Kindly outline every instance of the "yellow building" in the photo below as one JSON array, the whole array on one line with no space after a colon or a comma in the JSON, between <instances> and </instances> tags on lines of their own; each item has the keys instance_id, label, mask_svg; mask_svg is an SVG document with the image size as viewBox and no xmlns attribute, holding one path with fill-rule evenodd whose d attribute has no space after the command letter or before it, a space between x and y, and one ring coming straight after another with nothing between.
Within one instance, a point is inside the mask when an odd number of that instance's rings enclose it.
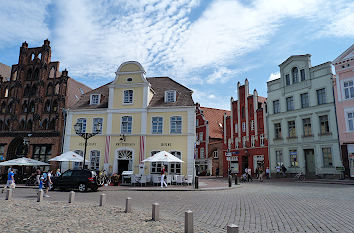
<instances>
[{"instance_id":1,"label":"yellow building","mask_svg":"<svg viewBox=\"0 0 354 233\"><path fill-rule=\"evenodd\" d=\"M194 170L195 118L195 109L191 90L176 82L168 77L157 77L145 78L145 71L139 62L131 61L122 64L118 69L114 81L89 92L80 99L77 104L68 110L64 142L64 152L75 151L83 155L84 147L84 139L75 133L74 126L77 122L82 123L82 132L92 132L94 123L100 122L102 126L99 134L88 140L86 159L91 162L87 165L91 169L104 169L111 174L130 170L136 173L160 173L162 164L158 163L147 164L143 167L141 161L162 150L167 151L182 159L184 163L168 164L168 174L192 175ZM70 167L80 166L77 164L71 164Z\"/></svg>"}]
</instances>

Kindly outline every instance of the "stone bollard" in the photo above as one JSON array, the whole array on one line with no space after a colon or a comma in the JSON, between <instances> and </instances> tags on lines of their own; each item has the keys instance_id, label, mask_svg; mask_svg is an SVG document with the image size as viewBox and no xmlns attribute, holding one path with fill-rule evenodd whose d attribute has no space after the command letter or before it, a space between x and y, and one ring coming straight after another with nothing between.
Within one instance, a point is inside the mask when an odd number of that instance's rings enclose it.
<instances>
[{"instance_id":1,"label":"stone bollard","mask_svg":"<svg viewBox=\"0 0 354 233\"><path fill-rule=\"evenodd\" d=\"M159 221L159 211L160 213L159 207L159 203L153 203L152 206L152 220L155 221Z\"/></svg>"},{"instance_id":2,"label":"stone bollard","mask_svg":"<svg viewBox=\"0 0 354 233\"><path fill-rule=\"evenodd\" d=\"M126 204L125 213L130 213L132 211L131 208L131 202L132 198L131 197L127 197L126 200Z\"/></svg>"},{"instance_id":3,"label":"stone bollard","mask_svg":"<svg viewBox=\"0 0 354 233\"><path fill-rule=\"evenodd\" d=\"M239 231L238 226L234 224L231 224L227 226L227 233L239 233Z\"/></svg>"},{"instance_id":4,"label":"stone bollard","mask_svg":"<svg viewBox=\"0 0 354 233\"><path fill-rule=\"evenodd\" d=\"M43 192L44 194L43 190L39 190L37 194L37 202L41 202L43 199Z\"/></svg>"},{"instance_id":5,"label":"stone bollard","mask_svg":"<svg viewBox=\"0 0 354 233\"><path fill-rule=\"evenodd\" d=\"M72 203L73 203L75 199L75 192L74 191L70 191L69 197L69 201L67 202Z\"/></svg>"},{"instance_id":6,"label":"stone bollard","mask_svg":"<svg viewBox=\"0 0 354 233\"><path fill-rule=\"evenodd\" d=\"M199 187L199 177L197 176L195 176L195 180L194 185L195 185L195 189L198 189Z\"/></svg>"},{"instance_id":7,"label":"stone bollard","mask_svg":"<svg viewBox=\"0 0 354 233\"><path fill-rule=\"evenodd\" d=\"M8 200L12 200L12 195L13 191L12 193L12 188L8 188L6 191L6 198L4 199Z\"/></svg>"},{"instance_id":8,"label":"stone bollard","mask_svg":"<svg viewBox=\"0 0 354 233\"><path fill-rule=\"evenodd\" d=\"M235 185L238 185L238 178L236 174L235 177Z\"/></svg>"},{"instance_id":9,"label":"stone bollard","mask_svg":"<svg viewBox=\"0 0 354 233\"><path fill-rule=\"evenodd\" d=\"M100 194L100 199L99 206L103 206L105 204L106 200L106 194Z\"/></svg>"},{"instance_id":10,"label":"stone bollard","mask_svg":"<svg viewBox=\"0 0 354 233\"><path fill-rule=\"evenodd\" d=\"M185 233L192 233L194 232L193 223L193 212L190 210L189 210L185 212Z\"/></svg>"},{"instance_id":11,"label":"stone bollard","mask_svg":"<svg viewBox=\"0 0 354 233\"><path fill-rule=\"evenodd\" d=\"M230 175L229 174L228 179L229 187L232 187L232 176Z\"/></svg>"}]
</instances>

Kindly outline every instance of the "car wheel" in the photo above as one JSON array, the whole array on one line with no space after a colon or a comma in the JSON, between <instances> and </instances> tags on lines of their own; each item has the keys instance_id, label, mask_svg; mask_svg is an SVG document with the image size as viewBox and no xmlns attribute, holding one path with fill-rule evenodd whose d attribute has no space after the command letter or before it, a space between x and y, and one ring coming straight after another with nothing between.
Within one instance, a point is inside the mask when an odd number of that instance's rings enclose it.
<instances>
[{"instance_id":1,"label":"car wheel","mask_svg":"<svg viewBox=\"0 0 354 233\"><path fill-rule=\"evenodd\" d=\"M82 183L80 184L79 184L78 188L80 192L85 192L87 188L86 184Z\"/></svg>"}]
</instances>

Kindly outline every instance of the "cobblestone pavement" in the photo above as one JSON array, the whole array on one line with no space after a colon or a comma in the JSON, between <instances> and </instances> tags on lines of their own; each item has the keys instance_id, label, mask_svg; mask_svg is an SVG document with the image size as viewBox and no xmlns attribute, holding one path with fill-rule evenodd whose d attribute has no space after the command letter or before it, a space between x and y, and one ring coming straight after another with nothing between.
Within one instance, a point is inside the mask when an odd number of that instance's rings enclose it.
<instances>
[{"instance_id":1,"label":"cobblestone pavement","mask_svg":"<svg viewBox=\"0 0 354 233\"><path fill-rule=\"evenodd\" d=\"M251 183L241 184L238 188L229 190L186 192L168 191L170 192L148 191L102 191L94 193L76 193L76 202L93 203L98 203L99 193L105 192L107 196L107 202L112 206L123 207L125 198L129 196L133 198L133 207L140 211L151 211L151 203L160 202L161 215L172 221L183 223L184 212L190 208L194 213L195 226L201 229L206 227L212 232L226 232L225 227L231 223L239 225L241 232L350 232L354 232L354 187L346 185L314 184L291 182L267 182L261 183L255 182ZM17 189L14 195L14 199L35 199L35 190L27 189ZM69 192L50 192L51 197L45 201L67 201Z\"/></svg>"}]
</instances>

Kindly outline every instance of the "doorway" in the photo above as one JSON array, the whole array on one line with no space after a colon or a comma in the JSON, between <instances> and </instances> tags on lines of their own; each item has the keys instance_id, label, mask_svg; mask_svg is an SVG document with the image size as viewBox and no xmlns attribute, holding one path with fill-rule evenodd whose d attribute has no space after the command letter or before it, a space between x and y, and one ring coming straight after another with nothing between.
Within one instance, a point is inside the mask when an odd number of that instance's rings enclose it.
<instances>
[{"instance_id":1,"label":"doorway","mask_svg":"<svg viewBox=\"0 0 354 233\"><path fill-rule=\"evenodd\" d=\"M241 173L242 175L245 171L245 169L249 167L248 162L248 156L242 156L242 169Z\"/></svg>"},{"instance_id":2,"label":"doorway","mask_svg":"<svg viewBox=\"0 0 354 233\"><path fill-rule=\"evenodd\" d=\"M306 170L305 175L306 173L306 177L310 178L314 178L316 174L315 169L315 162L314 153L314 149L305 149L304 152L305 158Z\"/></svg>"},{"instance_id":3,"label":"doorway","mask_svg":"<svg viewBox=\"0 0 354 233\"><path fill-rule=\"evenodd\" d=\"M128 171L129 169L129 160L125 160L121 159L118 162L118 175L121 175L123 171Z\"/></svg>"}]
</instances>

